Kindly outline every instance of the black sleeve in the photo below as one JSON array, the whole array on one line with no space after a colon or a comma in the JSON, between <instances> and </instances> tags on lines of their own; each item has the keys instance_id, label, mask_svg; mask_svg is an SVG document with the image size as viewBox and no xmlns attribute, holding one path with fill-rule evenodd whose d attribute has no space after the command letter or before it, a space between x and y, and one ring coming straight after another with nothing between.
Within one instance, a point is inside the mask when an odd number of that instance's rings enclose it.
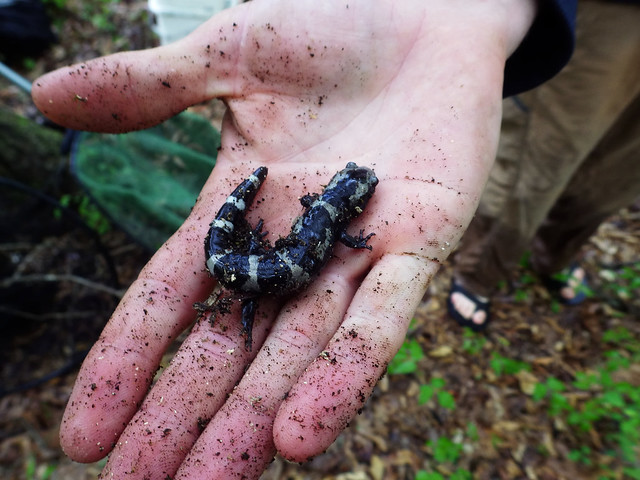
<instances>
[{"instance_id":1,"label":"black sleeve","mask_svg":"<svg viewBox=\"0 0 640 480\"><path fill-rule=\"evenodd\" d=\"M510 96L534 88L552 77L561 70L568 61L573 51L575 42L575 21L577 0L539 0L538 13L528 33L520 45L506 62L503 92L504 97Z\"/></svg>"}]
</instances>

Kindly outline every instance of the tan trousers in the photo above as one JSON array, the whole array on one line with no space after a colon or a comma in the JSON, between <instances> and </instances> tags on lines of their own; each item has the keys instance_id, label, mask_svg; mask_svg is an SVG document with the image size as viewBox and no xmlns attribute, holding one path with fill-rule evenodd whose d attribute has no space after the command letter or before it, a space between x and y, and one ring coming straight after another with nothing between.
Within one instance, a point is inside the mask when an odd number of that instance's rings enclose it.
<instances>
[{"instance_id":1,"label":"tan trousers","mask_svg":"<svg viewBox=\"0 0 640 480\"><path fill-rule=\"evenodd\" d=\"M532 91L504 100L502 131L497 158L475 218L466 233L455 259L454 276L461 284L478 294L490 297L500 280L506 280L526 250L531 249L533 267L540 274L555 273L569 264L579 249L605 218L633 202L640 194L640 6L590 0L581 0L578 6L576 51L569 64L552 80Z\"/></svg>"}]
</instances>

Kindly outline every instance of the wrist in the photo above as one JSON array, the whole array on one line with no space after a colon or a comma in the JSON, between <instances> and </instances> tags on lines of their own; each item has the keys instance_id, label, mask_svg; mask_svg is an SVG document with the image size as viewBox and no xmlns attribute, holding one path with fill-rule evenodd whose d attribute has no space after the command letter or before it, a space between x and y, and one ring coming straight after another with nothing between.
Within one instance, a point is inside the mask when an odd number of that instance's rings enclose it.
<instances>
[{"instance_id":1,"label":"wrist","mask_svg":"<svg viewBox=\"0 0 640 480\"><path fill-rule=\"evenodd\" d=\"M503 9L502 13L505 27L505 36L507 56L510 56L518 47L529 31L537 14L538 8L538 0L503 0L502 5Z\"/></svg>"}]
</instances>

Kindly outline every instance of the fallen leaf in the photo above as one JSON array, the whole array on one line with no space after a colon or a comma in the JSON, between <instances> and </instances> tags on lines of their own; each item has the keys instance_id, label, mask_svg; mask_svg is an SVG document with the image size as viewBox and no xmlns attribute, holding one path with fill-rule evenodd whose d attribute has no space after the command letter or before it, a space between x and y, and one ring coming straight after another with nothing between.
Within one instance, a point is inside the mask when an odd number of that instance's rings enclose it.
<instances>
[{"instance_id":1,"label":"fallen leaf","mask_svg":"<svg viewBox=\"0 0 640 480\"><path fill-rule=\"evenodd\" d=\"M451 346L447 345L442 345L428 352L429 357L439 358L448 356L452 354L453 353L453 349Z\"/></svg>"},{"instance_id":2,"label":"fallen leaf","mask_svg":"<svg viewBox=\"0 0 640 480\"><path fill-rule=\"evenodd\" d=\"M537 377L531 373L522 369L521 371L517 372L515 376L517 377L521 391L527 395L531 395L539 381Z\"/></svg>"},{"instance_id":3,"label":"fallen leaf","mask_svg":"<svg viewBox=\"0 0 640 480\"><path fill-rule=\"evenodd\" d=\"M385 468L385 464L382 459L378 456L375 455L371 457L369 472L371 476L374 480L381 480L384 478Z\"/></svg>"},{"instance_id":4,"label":"fallen leaf","mask_svg":"<svg viewBox=\"0 0 640 480\"><path fill-rule=\"evenodd\" d=\"M512 421L508 421L500 421L494 424L493 428L496 432L503 433L516 431L522 428L521 422Z\"/></svg>"}]
</instances>

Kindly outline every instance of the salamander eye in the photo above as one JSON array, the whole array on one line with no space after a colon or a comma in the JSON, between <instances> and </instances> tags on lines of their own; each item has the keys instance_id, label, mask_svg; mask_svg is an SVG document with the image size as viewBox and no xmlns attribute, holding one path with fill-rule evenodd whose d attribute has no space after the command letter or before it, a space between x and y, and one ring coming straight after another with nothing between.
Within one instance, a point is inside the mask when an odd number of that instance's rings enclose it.
<instances>
[{"instance_id":1,"label":"salamander eye","mask_svg":"<svg viewBox=\"0 0 640 480\"><path fill-rule=\"evenodd\" d=\"M366 169L362 168L358 168L349 172L349 176L352 178L357 179L366 179L367 177L368 172Z\"/></svg>"},{"instance_id":2,"label":"salamander eye","mask_svg":"<svg viewBox=\"0 0 640 480\"><path fill-rule=\"evenodd\" d=\"M366 168L360 168L352 170L350 173L349 171L350 178L351 178L361 183L365 183L370 186L374 187L378 184L379 180L372 171Z\"/></svg>"}]
</instances>

